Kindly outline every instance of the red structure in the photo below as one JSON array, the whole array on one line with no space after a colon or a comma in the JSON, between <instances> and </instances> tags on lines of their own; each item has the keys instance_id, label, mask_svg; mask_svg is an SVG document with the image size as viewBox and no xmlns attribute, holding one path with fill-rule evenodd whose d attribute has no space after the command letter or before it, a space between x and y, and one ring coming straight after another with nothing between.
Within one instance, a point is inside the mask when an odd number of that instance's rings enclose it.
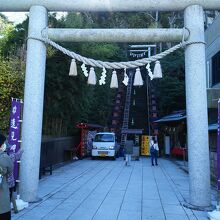
<instances>
[{"instance_id":1,"label":"red structure","mask_svg":"<svg viewBox=\"0 0 220 220\"><path fill-rule=\"evenodd\" d=\"M112 113L111 123L110 127L110 131L116 133L117 137L120 131L121 127L122 120L121 122L123 110L123 98L124 92L121 86L118 90L117 94L116 94L114 107Z\"/></svg>"},{"instance_id":2,"label":"red structure","mask_svg":"<svg viewBox=\"0 0 220 220\"><path fill-rule=\"evenodd\" d=\"M171 151L171 155L174 156L180 156L184 158L185 160L186 156L186 148L177 147L173 147Z\"/></svg>"},{"instance_id":3,"label":"red structure","mask_svg":"<svg viewBox=\"0 0 220 220\"><path fill-rule=\"evenodd\" d=\"M75 126L80 129L81 129L80 139L80 143L78 145L76 149L76 154L81 158L85 156L86 156L87 150L87 141L88 133L89 129L91 131L98 131L96 132L103 130L103 126L95 124L79 123Z\"/></svg>"}]
</instances>

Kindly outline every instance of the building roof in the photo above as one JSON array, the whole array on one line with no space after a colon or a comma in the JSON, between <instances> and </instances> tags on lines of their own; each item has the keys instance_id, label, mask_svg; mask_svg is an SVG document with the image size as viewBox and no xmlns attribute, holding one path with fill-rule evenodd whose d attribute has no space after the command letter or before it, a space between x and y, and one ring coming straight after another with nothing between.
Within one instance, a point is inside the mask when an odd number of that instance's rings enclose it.
<instances>
[{"instance_id":1,"label":"building roof","mask_svg":"<svg viewBox=\"0 0 220 220\"><path fill-rule=\"evenodd\" d=\"M108 134L115 135L115 133L113 132L98 132L97 135L100 134Z\"/></svg>"},{"instance_id":2,"label":"building roof","mask_svg":"<svg viewBox=\"0 0 220 220\"><path fill-rule=\"evenodd\" d=\"M168 122L177 121L181 120L186 119L186 111L184 110L180 110L182 111L176 111L170 114L165 116L158 120L157 120L153 122L159 123Z\"/></svg>"},{"instance_id":3,"label":"building roof","mask_svg":"<svg viewBox=\"0 0 220 220\"><path fill-rule=\"evenodd\" d=\"M163 117L160 119L153 122L159 123L163 123L168 122L177 121L181 120L186 119L186 112L184 111L175 111L177 112L173 112L173 113ZM216 123L212 123L214 124L209 124L208 129L210 131L214 131L218 129L218 124Z\"/></svg>"},{"instance_id":4,"label":"building roof","mask_svg":"<svg viewBox=\"0 0 220 220\"><path fill-rule=\"evenodd\" d=\"M101 128L99 129L104 128L103 126L96 124L81 123L79 123L75 126L78 128L88 129L92 128L90 129Z\"/></svg>"}]
</instances>

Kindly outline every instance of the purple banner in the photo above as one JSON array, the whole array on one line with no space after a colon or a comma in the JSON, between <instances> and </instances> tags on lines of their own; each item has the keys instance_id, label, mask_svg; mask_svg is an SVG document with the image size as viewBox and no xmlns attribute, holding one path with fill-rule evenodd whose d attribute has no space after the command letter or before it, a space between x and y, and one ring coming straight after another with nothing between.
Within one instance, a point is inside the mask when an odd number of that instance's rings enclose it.
<instances>
[{"instance_id":1,"label":"purple banner","mask_svg":"<svg viewBox=\"0 0 220 220\"><path fill-rule=\"evenodd\" d=\"M8 154L16 154L20 148L20 140L21 120L20 122L22 107L22 101L18 99L12 99L12 106L10 116L10 125L8 141L10 147L8 150ZM15 161L14 164L14 177L16 181L18 178L18 169L19 169L17 161Z\"/></svg>"},{"instance_id":2,"label":"purple banner","mask_svg":"<svg viewBox=\"0 0 220 220\"><path fill-rule=\"evenodd\" d=\"M217 168L218 184L218 190L220 190L220 98L218 101L218 126L217 141Z\"/></svg>"}]
</instances>

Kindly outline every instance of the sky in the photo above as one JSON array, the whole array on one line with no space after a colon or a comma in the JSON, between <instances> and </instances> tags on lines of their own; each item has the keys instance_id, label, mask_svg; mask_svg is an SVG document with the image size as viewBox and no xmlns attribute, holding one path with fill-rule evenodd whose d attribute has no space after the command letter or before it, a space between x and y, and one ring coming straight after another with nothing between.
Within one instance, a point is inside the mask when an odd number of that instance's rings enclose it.
<instances>
[{"instance_id":1,"label":"sky","mask_svg":"<svg viewBox=\"0 0 220 220\"><path fill-rule=\"evenodd\" d=\"M25 21L25 19L28 14L27 12L5 12L1 13L4 14L9 20L10 21L15 23L16 24L21 23L24 19ZM58 18L65 14L64 12L58 12L57 14L57 18Z\"/></svg>"},{"instance_id":2,"label":"sky","mask_svg":"<svg viewBox=\"0 0 220 220\"><path fill-rule=\"evenodd\" d=\"M16 24L20 23L24 20L25 20L27 14L28 16L28 13L24 12L4 12L1 14L3 14L7 17L9 21L14 22Z\"/></svg>"}]
</instances>

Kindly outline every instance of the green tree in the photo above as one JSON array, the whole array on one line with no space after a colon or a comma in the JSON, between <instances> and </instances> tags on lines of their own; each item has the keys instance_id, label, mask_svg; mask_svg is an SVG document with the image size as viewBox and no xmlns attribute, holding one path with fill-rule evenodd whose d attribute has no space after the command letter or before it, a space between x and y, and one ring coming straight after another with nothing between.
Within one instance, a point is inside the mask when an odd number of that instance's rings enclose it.
<instances>
[{"instance_id":1,"label":"green tree","mask_svg":"<svg viewBox=\"0 0 220 220\"><path fill-rule=\"evenodd\" d=\"M185 99L185 85L184 62L184 54L182 50L178 50L164 58L161 63L163 73L163 77L162 79L154 80L155 87L156 93L158 99L159 115L162 116L171 113L172 111L185 109L186 108Z\"/></svg>"},{"instance_id":2,"label":"green tree","mask_svg":"<svg viewBox=\"0 0 220 220\"><path fill-rule=\"evenodd\" d=\"M87 85L87 78L83 75L80 67L81 63L78 63L78 77L69 77L68 73L71 59L59 52L55 52L51 57L47 57L46 82L45 98L44 125L44 134L51 134L66 133L60 127L59 131L52 130L52 127L56 128L57 121L60 125L62 120L63 127L67 127L67 133L71 134L74 131L75 123L80 122L99 123L103 125L107 124L111 109L113 95L115 91L113 91L109 88L110 78L111 74L108 73L107 80L107 84L103 86L93 86ZM111 61L121 59L123 50L117 44L97 43L63 43L64 46L87 57L90 57L96 59ZM82 28L95 26L94 22L94 18L87 14L77 13L69 13L64 22L66 28L67 27ZM99 79L101 71L98 67L97 69L95 69L98 79ZM89 66L86 67L89 71Z\"/></svg>"},{"instance_id":3,"label":"green tree","mask_svg":"<svg viewBox=\"0 0 220 220\"><path fill-rule=\"evenodd\" d=\"M16 38L15 29L14 25L8 21L6 17L0 14L0 74L0 112L1 124L0 129L7 133L9 126L9 120L11 105L11 98L23 98L24 73L24 62L14 55L15 49L15 44L12 43L11 39Z\"/></svg>"}]
</instances>

